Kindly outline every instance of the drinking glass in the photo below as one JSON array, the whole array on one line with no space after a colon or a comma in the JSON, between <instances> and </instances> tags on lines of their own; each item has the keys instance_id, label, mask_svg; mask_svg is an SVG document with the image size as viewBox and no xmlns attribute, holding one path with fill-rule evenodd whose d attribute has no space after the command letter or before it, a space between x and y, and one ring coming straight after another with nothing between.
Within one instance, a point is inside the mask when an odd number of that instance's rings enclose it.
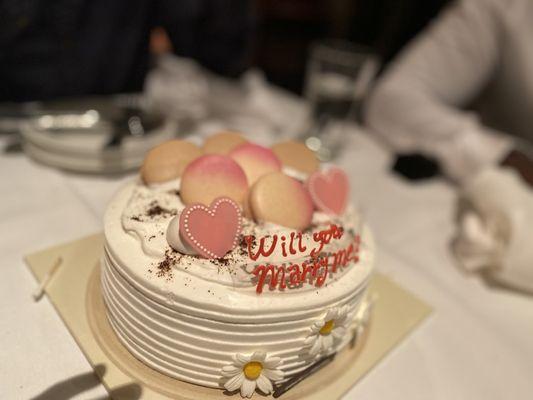
<instances>
[{"instance_id":1,"label":"drinking glass","mask_svg":"<svg viewBox=\"0 0 533 400\"><path fill-rule=\"evenodd\" d=\"M326 40L317 42L312 46L307 66L304 94L310 106L310 117L302 136L307 146L316 153L320 161L328 161L336 157L341 148L345 132L344 126L346 120L359 121L361 105L379 68L379 61L376 55L369 48L361 46L342 40Z\"/></svg>"}]
</instances>

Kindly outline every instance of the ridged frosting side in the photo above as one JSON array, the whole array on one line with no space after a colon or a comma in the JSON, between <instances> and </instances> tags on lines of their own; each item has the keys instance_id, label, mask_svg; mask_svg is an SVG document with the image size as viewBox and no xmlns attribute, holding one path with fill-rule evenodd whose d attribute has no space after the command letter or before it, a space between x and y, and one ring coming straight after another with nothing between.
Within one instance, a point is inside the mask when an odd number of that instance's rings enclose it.
<instances>
[{"instance_id":1,"label":"ridged frosting side","mask_svg":"<svg viewBox=\"0 0 533 400\"><path fill-rule=\"evenodd\" d=\"M124 278L113 265L108 256L102 258L102 283L104 299L107 306L109 320L120 340L133 355L152 368L177 379L210 387L222 387L223 381L221 370L235 353L250 353L259 349L266 351L270 354L282 358L283 363L281 368L287 378L306 368L316 360L307 354L304 343L314 322L322 317L326 308L347 306L349 314L354 315L357 311L366 289L366 285L361 285L350 295L340 301L329 304L324 308L319 308L302 312L292 312L290 319L276 323L256 321L251 323L234 323L199 317L167 307L143 295ZM331 350L338 351L344 347L350 339L350 333Z\"/></svg>"},{"instance_id":2,"label":"ridged frosting side","mask_svg":"<svg viewBox=\"0 0 533 400\"><path fill-rule=\"evenodd\" d=\"M218 266L194 257L178 257L169 267L170 274L162 276L156 273L159 264L164 260L169 249L162 236L170 219L180 211L178 200L167 196L177 196L179 182L168 187L148 188L136 183L129 184L118 193L109 206L104 220L106 244L101 263L103 296L106 304L108 318L119 339L134 356L149 366L169 376L193 383L211 387L223 387L221 368L231 362L232 355L263 350L282 359L281 369L285 372L285 379L306 368L316 360L307 350L304 342L311 332L311 327L333 308L345 308L351 319L357 313L373 269L374 257L374 244L371 233L352 210L336 220L351 235L355 233L361 236L359 260L330 275L324 286L318 288L308 283L299 288L280 290L266 290L260 295L256 294L254 285L243 279L249 269L243 262L247 256L229 257L229 262ZM259 226L252 223L247 228L256 234L288 231L281 227L264 225ZM143 220L147 207L153 207L154 200L163 211L154 218ZM314 230L320 230L330 222L322 214L314 213ZM349 341L352 334L348 333L328 351L340 351ZM346 245L346 240L326 247L324 251L333 251ZM281 254L273 254L269 262L283 261ZM232 272L234 268L241 268L237 280ZM299 263L304 257L298 256L290 261ZM312 237L312 229L307 239Z\"/></svg>"}]
</instances>

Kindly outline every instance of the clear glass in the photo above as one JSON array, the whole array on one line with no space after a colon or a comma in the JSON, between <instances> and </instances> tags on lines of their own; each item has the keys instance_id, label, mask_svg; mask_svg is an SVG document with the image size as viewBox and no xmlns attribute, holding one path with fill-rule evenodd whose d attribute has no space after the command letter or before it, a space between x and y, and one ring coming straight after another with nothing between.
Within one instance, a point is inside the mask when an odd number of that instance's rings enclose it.
<instances>
[{"instance_id":1,"label":"clear glass","mask_svg":"<svg viewBox=\"0 0 533 400\"><path fill-rule=\"evenodd\" d=\"M357 121L360 116L361 105L379 68L379 61L376 55L368 48L360 46L341 40L327 40L314 43L308 60L304 94L310 106L310 117L302 136L308 147L315 152L322 161L328 161L335 158L342 148L344 129L338 129L338 123L348 120ZM330 129L332 124L337 125L336 129Z\"/></svg>"}]
</instances>

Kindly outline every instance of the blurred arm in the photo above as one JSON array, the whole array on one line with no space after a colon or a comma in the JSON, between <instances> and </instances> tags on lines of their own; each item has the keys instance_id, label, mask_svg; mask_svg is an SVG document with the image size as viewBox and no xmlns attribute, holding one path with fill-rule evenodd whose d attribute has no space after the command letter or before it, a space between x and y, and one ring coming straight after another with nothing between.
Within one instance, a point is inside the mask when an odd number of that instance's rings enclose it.
<instances>
[{"instance_id":1,"label":"blurred arm","mask_svg":"<svg viewBox=\"0 0 533 400\"><path fill-rule=\"evenodd\" d=\"M421 35L413 41L380 81L370 98L366 110L366 122L397 151L421 151L438 158L444 169L451 178L461 181L487 165L498 163L510 149L511 143L509 139L485 126L481 125L474 114L459 110L475 98L490 79L497 66L501 32L502 11L494 0L463 0L448 9Z\"/></svg>"}]
</instances>

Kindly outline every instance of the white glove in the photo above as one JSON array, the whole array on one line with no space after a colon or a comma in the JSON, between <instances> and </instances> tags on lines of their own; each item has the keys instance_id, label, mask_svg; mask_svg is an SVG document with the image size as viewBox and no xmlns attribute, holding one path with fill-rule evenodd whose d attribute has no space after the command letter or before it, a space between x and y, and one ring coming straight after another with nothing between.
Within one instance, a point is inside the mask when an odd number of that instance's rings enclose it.
<instances>
[{"instance_id":1,"label":"white glove","mask_svg":"<svg viewBox=\"0 0 533 400\"><path fill-rule=\"evenodd\" d=\"M489 169L482 172L466 184L459 198L457 218L458 227L452 248L461 266L468 271L483 271L488 277L502 285L533 293L533 192L512 169Z\"/></svg>"}]
</instances>

